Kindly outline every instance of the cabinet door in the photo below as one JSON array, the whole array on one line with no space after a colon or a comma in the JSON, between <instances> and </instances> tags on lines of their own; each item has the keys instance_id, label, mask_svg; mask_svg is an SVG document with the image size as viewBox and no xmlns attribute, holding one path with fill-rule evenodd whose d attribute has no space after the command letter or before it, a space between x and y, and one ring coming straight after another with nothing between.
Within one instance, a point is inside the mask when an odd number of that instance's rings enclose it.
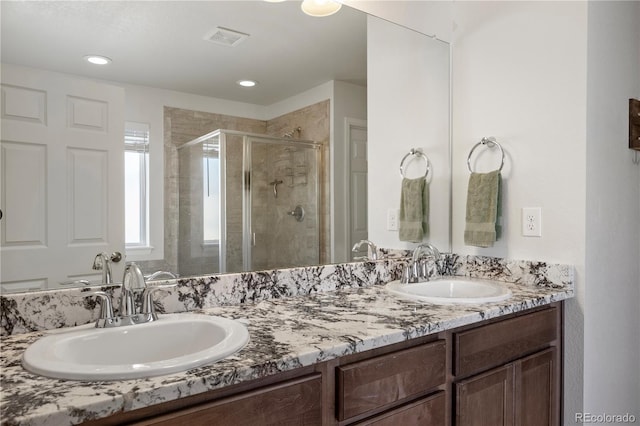
<instances>
[{"instance_id":1,"label":"cabinet door","mask_svg":"<svg viewBox=\"0 0 640 426\"><path fill-rule=\"evenodd\" d=\"M513 365L509 364L460 382L456 384L456 416L455 423L459 426L513 426L514 415L513 394L514 390L513 381Z\"/></svg>"},{"instance_id":2,"label":"cabinet door","mask_svg":"<svg viewBox=\"0 0 640 426\"><path fill-rule=\"evenodd\" d=\"M559 383L557 369L557 349L553 347L544 351L515 362L515 398L516 426L524 426L559 425L559 417L557 400L559 395Z\"/></svg>"}]
</instances>

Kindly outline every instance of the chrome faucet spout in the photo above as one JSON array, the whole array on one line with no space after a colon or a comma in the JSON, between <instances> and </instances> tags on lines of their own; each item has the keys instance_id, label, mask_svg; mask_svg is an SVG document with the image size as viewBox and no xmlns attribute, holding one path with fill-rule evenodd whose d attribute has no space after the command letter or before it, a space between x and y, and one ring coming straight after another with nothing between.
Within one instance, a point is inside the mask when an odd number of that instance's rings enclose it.
<instances>
[{"instance_id":1,"label":"chrome faucet spout","mask_svg":"<svg viewBox=\"0 0 640 426\"><path fill-rule=\"evenodd\" d=\"M429 243L425 243L421 245L424 246L424 251L426 254L430 254L436 261L440 259L441 258L441 254L437 248L433 245Z\"/></svg>"},{"instance_id":2,"label":"chrome faucet spout","mask_svg":"<svg viewBox=\"0 0 640 426\"><path fill-rule=\"evenodd\" d=\"M120 316L130 316L137 313L135 299L135 294L145 289L146 285L144 277L138 265L132 262L125 267L122 283L120 302Z\"/></svg>"},{"instance_id":3,"label":"chrome faucet spout","mask_svg":"<svg viewBox=\"0 0 640 426\"><path fill-rule=\"evenodd\" d=\"M418 259L422 256L423 252L427 249L427 245L425 244L419 244L414 250L412 254L412 258L411 263L413 264L417 263Z\"/></svg>"},{"instance_id":4,"label":"chrome faucet spout","mask_svg":"<svg viewBox=\"0 0 640 426\"><path fill-rule=\"evenodd\" d=\"M372 254L368 258L373 261L377 260L377 246L372 242L368 240L362 240L352 246L352 252L357 252L360 250L363 245L367 245L368 249L368 251ZM367 257L364 258L367 259Z\"/></svg>"},{"instance_id":5,"label":"chrome faucet spout","mask_svg":"<svg viewBox=\"0 0 640 426\"><path fill-rule=\"evenodd\" d=\"M424 243L419 245L414 249L410 263L406 266L406 270L402 277L402 283L414 283L419 282L422 280L429 280L429 273L428 275L426 264L421 263L421 258L425 255L429 255L434 261L436 268L436 274L440 274L439 260L440 262L441 255L438 249L430 243Z\"/></svg>"}]
</instances>

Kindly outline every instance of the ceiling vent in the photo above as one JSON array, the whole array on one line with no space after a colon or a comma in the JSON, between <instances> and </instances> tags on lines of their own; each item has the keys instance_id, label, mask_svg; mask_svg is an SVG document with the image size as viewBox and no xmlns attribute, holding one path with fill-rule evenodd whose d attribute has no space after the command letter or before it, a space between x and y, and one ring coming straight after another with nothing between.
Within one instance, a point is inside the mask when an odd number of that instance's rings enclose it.
<instances>
[{"instance_id":1,"label":"ceiling vent","mask_svg":"<svg viewBox=\"0 0 640 426\"><path fill-rule=\"evenodd\" d=\"M230 47L234 47L249 37L249 34L243 33L226 28L218 27L206 34L204 40L217 44Z\"/></svg>"}]
</instances>

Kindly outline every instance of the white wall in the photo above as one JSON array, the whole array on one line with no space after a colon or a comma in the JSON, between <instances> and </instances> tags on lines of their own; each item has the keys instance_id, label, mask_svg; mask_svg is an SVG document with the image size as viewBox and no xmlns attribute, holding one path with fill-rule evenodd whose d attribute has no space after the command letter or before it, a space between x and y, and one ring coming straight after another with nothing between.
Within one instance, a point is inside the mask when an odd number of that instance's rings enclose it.
<instances>
[{"instance_id":1,"label":"white wall","mask_svg":"<svg viewBox=\"0 0 640 426\"><path fill-rule=\"evenodd\" d=\"M640 99L640 2L614 2L590 2L588 11L587 150L587 157L585 308L585 371L584 402L585 410L594 413L624 414L631 413L640 420L640 319L640 197L640 166L632 164L633 153L628 148L628 98Z\"/></svg>"},{"instance_id":2,"label":"white wall","mask_svg":"<svg viewBox=\"0 0 640 426\"><path fill-rule=\"evenodd\" d=\"M430 177L430 230L425 239L444 251L449 249L449 83L449 45L374 17L368 17L368 128L369 132L368 151L368 214L369 238L381 247L396 248L414 248L416 244L399 241L398 231L389 231L386 226L388 209L399 209L400 199L401 177L399 173L400 162L411 148L422 148L429 158L432 166ZM422 161L414 161L415 170L408 177L417 177L425 171Z\"/></svg>"},{"instance_id":3,"label":"white wall","mask_svg":"<svg viewBox=\"0 0 640 426\"><path fill-rule=\"evenodd\" d=\"M453 248L456 253L478 254L576 265L577 298L567 302L565 329L565 421L582 410L583 344L583 317L585 297L586 92L587 36L587 4L583 2L525 2L455 2L453 12L456 30L453 35L453 134L454 156ZM469 149L484 136L495 136L508 154L503 172L503 236L492 249L480 249L464 245L463 237L468 173L466 161ZM521 237L521 207L542 207L542 238ZM482 166L489 170L497 164L495 158L487 158Z\"/></svg>"},{"instance_id":4,"label":"white wall","mask_svg":"<svg viewBox=\"0 0 640 426\"><path fill-rule=\"evenodd\" d=\"M263 111L261 114L262 120L268 120L291 112L328 99L333 100L334 92L334 81L329 81L320 85L301 93L295 95L291 97L270 105L263 107Z\"/></svg>"},{"instance_id":5,"label":"white wall","mask_svg":"<svg viewBox=\"0 0 640 426\"><path fill-rule=\"evenodd\" d=\"M349 223L349 201L347 197L350 178L348 171L350 157L349 148L349 142L346 138L345 118L367 121L367 87L359 86L344 82L334 81L333 100L331 104L331 186L332 190L331 199L331 226L333 251L332 252L332 262L345 262L351 259L350 235L347 231Z\"/></svg>"}]
</instances>

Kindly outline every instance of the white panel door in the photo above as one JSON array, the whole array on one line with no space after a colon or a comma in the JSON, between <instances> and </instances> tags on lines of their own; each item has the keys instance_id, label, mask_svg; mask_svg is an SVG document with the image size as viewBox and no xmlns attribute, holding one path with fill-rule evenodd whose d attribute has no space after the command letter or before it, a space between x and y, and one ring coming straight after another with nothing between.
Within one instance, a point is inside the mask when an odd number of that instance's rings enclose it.
<instances>
[{"instance_id":1,"label":"white panel door","mask_svg":"<svg viewBox=\"0 0 640 426\"><path fill-rule=\"evenodd\" d=\"M368 238L367 215L367 128L363 125L350 124L349 132L350 164L349 204L350 216L349 224L350 228L350 242L349 249L361 240L365 240ZM360 253L351 253L352 257L367 256L367 246L363 246Z\"/></svg>"},{"instance_id":2,"label":"white panel door","mask_svg":"<svg viewBox=\"0 0 640 426\"><path fill-rule=\"evenodd\" d=\"M3 292L61 287L67 281L81 279L99 280L100 273L91 269L95 255L100 252L124 251L124 89L61 74L3 64L1 91L1 195L0 204L3 214L0 224L0 281Z\"/></svg>"}]
</instances>

